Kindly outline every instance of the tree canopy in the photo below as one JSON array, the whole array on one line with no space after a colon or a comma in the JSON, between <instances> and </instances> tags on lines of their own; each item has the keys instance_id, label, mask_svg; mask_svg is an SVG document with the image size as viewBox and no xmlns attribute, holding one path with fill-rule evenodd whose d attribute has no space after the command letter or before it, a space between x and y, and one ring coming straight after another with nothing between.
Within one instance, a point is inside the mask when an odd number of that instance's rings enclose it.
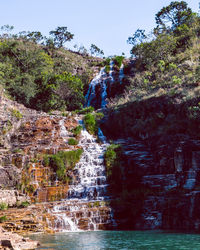
<instances>
[{"instance_id":1,"label":"tree canopy","mask_svg":"<svg viewBox=\"0 0 200 250\"><path fill-rule=\"evenodd\" d=\"M53 37L53 38L55 46L59 48L63 47L64 43L68 42L66 41L71 41L73 39L74 35L75 34L73 34L67 30L69 28L65 27L57 27L56 30L53 30L48 33Z\"/></svg>"},{"instance_id":2,"label":"tree canopy","mask_svg":"<svg viewBox=\"0 0 200 250\"><path fill-rule=\"evenodd\" d=\"M163 31L164 30L174 30L179 26L185 24L187 24L192 15L192 11L191 8L188 7L187 3L183 1L179 2L180 1L173 1L175 2L171 2L169 6L164 7L157 13L155 17L156 23L158 25L157 27Z\"/></svg>"}]
</instances>

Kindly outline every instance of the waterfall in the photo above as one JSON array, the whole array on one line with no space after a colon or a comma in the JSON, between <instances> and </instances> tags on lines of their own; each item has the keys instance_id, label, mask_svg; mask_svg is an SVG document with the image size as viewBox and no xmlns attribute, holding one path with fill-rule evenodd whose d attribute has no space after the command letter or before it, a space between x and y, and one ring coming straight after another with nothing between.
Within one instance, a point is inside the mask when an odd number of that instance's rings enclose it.
<instances>
[{"instance_id":1,"label":"waterfall","mask_svg":"<svg viewBox=\"0 0 200 250\"><path fill-rule=\"evenodd\" d=\"M64 125L65 119L64 118L59 121L60 129L60 136L63 138L68 136L68 131L66 129Z\"/></svg>"},{"instance_id":2,"label":"waterfall","mask_svg":"<svg viewBox=\"0 0 200 250\"><path fill-rule=\"evenodd\" d=\"M114 81L113 72L114 62L112 61L110 61L110 69L109 74L111 85Z\"/></svg>"},{"instance_id":3,"label":"waterfall","mask_svg":"<svg viewBox=\"0 0 200 250\"><path fill-rule=\"evenodd\" d=\"M94 101L97 100L96 94L97 93L95 92L99 90L95 87L99 86L100 88L100 92L98 96L99 99L99 97L101 98L98 104L100 108L105 108L107 103L106 98L107 100L108 93L107 88L108 90L108 83L110 86L115 82L114 73L114 61L111 60L109 66L110 68L108 76L106 73L105 67L101 69L98 75L90 82L88 91L85 97L86 101L86 105L84 106L88 107L92 105L94 105ZM119 80L121 84L124 77L124 65L122 64L119 71Z\"/></svg>"},{"instance_id":4,"label":"waterfall","mask_svg":"<svg viewBox=\"0 0 200 250\"><path fill-rule=\"evenodd\" d=\"M106 176L106 171L104 163L104 154L108 146L106 142L106 138L100 128L98 130L98 136L102 143L98 143L96 138L87 131L84 127L83 121L82 120L78 122L83 126L83 130L81 132L80 138L78 146L84 150L79 162L76 165L74 169L74 177L72 183L70 184L66 199L59 204L56 205L50 212L56 218L51 226L56 231L70 231L89 230L98 230L105 227L103 225L112 225L117 226L113 219L113 213L106 203L109 198L107 195L107 188L108 186ZM106 74L105 67L101 69L99 73L91 82L87 93L85 97L86 99L86 106L89 107L96 98L96 86L100 84L101 96L101 108L105 108L107 95L107 83L113 84L114 80L113 72L114 62L110 61L110 70L108 75ZM61 119L59 124L60 126L60 135L66 142L66 139L69 135L64 125L65 120ZM123 67L121 67L119 76L121 80L123 77Z\"/></svg>"},{"instance_id":5,"label":"waterfall","mask_svg":"<svg viewBox=\"0 0 200 250\"><path fill-rule=\"evenodd\" d=\"M119 81L121 85L122 83L122 81L124 77L124 65L122 64L119 71Z\"/></svg>"},{"instance_id":6,"label":"waterfall","mask_svg":"<svg viewBox=\"0 0 200 250\"><path fill-rule=\"evenodd\" d=\"M96 98L96 95L95 90L96 86L102 82L102 79L106 78L106 75L105 68L106 67L102 68L97 76L90 82L88 91L85 97L86 101L86 107L89 107L90 106L92 101Z\"/></svg>"},{"instance_id":7,"label":"waterfall","mask_svg":"<svg viewBox=\"0 0 200 250\"><path fill-rule=\"evenodd\" d=\"M100 145L100 144L96 142L96 138L88 133L86 129L82 129L81 138L78 145L84 149L84 151L78 164L76 164L75 169L77 173L79 178L71 185L68 194L69 198L77 199L96 200L104 200L106 193L107 186L106 181L106 175L104 163L104 153L108 145L105 142L105 138L103 135L102 131L100 132L102 139L104 143ZM82 123L82 121L79 122Z\"/></svg>"}]
</instances>

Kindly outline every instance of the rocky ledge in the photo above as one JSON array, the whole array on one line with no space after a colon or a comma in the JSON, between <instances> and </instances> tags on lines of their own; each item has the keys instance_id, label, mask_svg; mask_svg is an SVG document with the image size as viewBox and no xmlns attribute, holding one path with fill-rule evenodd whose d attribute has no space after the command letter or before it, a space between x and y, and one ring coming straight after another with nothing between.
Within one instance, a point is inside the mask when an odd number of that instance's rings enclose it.
<instances>
[{"instance_id":1,"label":"rocky ledge","mask_svg":"<svg viewBox=\"0 0 200 250\"><path fill-rule=\"evenodd\" d=\"M36 241L31 240L28 238L26 238L17 234L5 231L3 228L0 228L0 249L4 249L5 250L9 249L16 250L23 250L27 249L31 250L32 249L36 249L39 245L40 244Z\"/></svg>"}]
</instances>

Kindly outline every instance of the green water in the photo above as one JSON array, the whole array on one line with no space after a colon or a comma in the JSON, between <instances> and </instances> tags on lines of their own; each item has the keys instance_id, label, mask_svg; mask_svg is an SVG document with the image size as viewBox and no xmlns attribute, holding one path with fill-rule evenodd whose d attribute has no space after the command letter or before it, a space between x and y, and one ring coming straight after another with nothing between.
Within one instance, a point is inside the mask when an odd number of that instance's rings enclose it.
<instances>
[{"instance_id":1,"label":"green water","mask_svg":"<svg viewBox=\"0 0 200 250\"><path fill-rule=\"evenodd\" d=\"M125 250L187 250L200 250L200 235L196 234L172 233L148 231L99 231L95 232L84 232L70 233L51 235L44 235L46 234L38 235L32 235L31 238L39 241L43 245L37 249L62 250L64 249L69 250L92 250L109 249L118 250L116 249Z\"/></svg>"}]
</instances>

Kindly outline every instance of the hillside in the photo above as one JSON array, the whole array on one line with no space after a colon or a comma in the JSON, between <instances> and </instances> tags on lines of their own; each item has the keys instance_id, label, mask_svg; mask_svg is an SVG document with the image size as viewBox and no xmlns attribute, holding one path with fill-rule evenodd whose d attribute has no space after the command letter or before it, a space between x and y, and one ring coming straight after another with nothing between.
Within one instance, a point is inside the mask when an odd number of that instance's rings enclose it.
<instances>
[{"instance_id":1,"label":"hillside","mask_svg":"<svg viewBox=\"0 0 200 250\"><path fill-rule=\"evenodd\" d=\"M77 52L73 52L64 48L59 48L52 45L43 45L25 36L19 36L15 35L7 37L5 35L0 38L0 87L5 89L7 95L14 100L25 105L26 107L45 111L60 109L65 110L72 110L80 108L84 105L84 97L86 90L87 92L88 85L94 74L99 69L99 65L101 65L102 59L89 56L88 54L82 54Z\"/></svg>"}]
</instances>

